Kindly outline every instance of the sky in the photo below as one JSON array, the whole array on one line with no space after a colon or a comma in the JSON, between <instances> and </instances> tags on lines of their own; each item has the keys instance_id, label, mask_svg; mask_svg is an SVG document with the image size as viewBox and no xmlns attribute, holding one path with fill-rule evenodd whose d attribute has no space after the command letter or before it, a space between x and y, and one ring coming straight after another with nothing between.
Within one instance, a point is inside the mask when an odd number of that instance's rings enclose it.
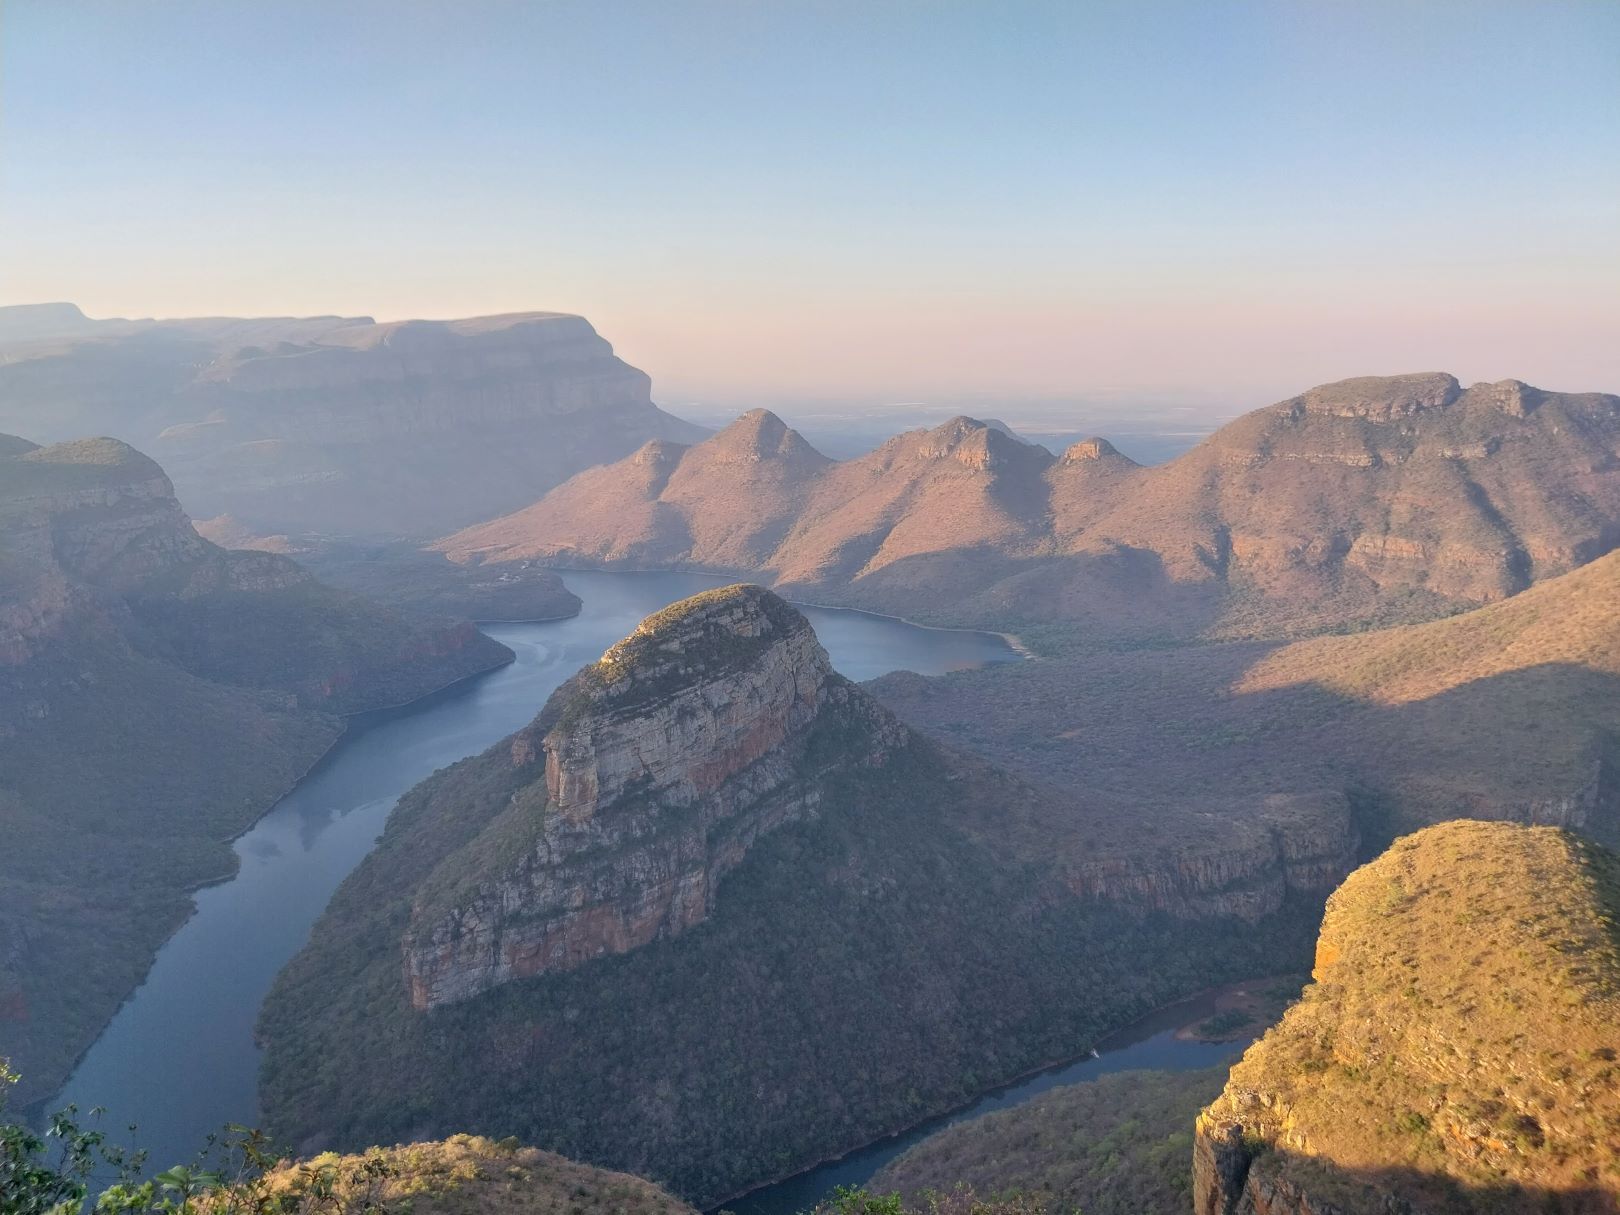
<instances>
[{"instance_id":1,"label":"sky","mask_svg":"<svg viewBox=\"0 0 1620 1215\"><path fill-rule=\"evenodd\" d=\"M983 3L759 0L454 0L0 0L0 305L70 299L95 316L331 313L443 317L538 309L583 313L628 361L650 372L661 403L895 402L972 395L994 399L1178 399L1253 406L1344 375L1448 369L1467 382L1512 376L1558 390L1620 390L1620 2L1477 0Z\"/></svg>"}]
</instances>

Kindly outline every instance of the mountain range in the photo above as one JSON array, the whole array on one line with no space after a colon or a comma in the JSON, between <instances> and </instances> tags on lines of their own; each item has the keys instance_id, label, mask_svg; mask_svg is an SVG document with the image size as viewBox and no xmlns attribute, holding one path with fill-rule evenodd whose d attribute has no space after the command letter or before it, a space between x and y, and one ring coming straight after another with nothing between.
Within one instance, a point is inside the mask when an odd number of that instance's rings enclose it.
<instances>
[{"instance_id":1,"label":"mountain range","mask_svg":"<svg viewBox=\"0 0 1620 1215\"><path fill-rule=\"evenodd\" d=\"M803 597L1092 644L1294 634L1428 618L1507 596L1592 559L1620 543L1620 396L1547 392L1513 380L1464 388L1449 374L1420 374L1339 381L1249 414L1165 466L1140 468L1100 438L1074 443L1061 458L970 417L897 436L863 457L829 461L769 412L754 411L696 446L655 440L614 464L584 471L519 512L459 531L434 546L458 562L688 568L744 573Z\"/></svg>"}]
</instances>

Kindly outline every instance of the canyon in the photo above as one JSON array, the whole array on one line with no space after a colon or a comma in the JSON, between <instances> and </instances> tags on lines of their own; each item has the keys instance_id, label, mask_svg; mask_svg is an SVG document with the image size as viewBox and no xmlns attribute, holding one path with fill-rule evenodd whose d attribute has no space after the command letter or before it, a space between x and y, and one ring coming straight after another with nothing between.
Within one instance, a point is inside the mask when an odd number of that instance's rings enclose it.
<instances>
[{"instance_id":1,"label":"canyon","mask_svg":"<svg viewBox=\"0 0 1620 1215\"><path fill-rule=\"evenodd\" d=\"M55 1090L71 1064L144 973L152 953L189 911L188 890L231 870L228 842L315 762L343 730L343 715L405 702L509 660L512 654L462 620L406 618L356 596L323 586L286 556L221 550L196 534L159 465L116 439L81 440L45 446L7 435L0 440L0 802L5 814L7 850L0 864L0 1010L8 1055L25 1078L18 1099L30 1102Z\"/></svg>"},{"instance_id":2,"label":"canyon","mask_svg":"<svg viewBox=\"0 0 1620 1215\"><path fill-rule=\"evenodd\" d=\"M1356 826L1343 796L1263 798L1245 832L1237 816L1167 852L1107 850L1087 808L925 738L834 672L801 614L762 587L736 586L705 593L660 612L557 691L530 727L421 784L401 801L375 850L340 888L304 950L282 973L263 1008L265 1108L277 1131L309 1147L343 1147L405 1134L505 1126L553 1151L649 1176L698 1204L849 1147L1077 1048L1151 1007L1242 969L1302 952L1311 911L1355 860Z\"/></svg>"}]
</instances>

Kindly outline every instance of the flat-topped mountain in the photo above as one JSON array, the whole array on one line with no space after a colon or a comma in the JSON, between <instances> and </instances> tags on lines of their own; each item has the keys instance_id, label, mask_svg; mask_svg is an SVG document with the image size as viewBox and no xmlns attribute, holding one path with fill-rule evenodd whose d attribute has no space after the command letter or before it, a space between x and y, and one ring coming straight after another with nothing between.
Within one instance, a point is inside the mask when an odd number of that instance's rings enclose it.
<instances>
[{"instance_id":1,"label":"flat-topped mountain","mask_svg":"<svg viewBox=\"0 0 1620 1215\"><path fill-rule=\"evenodd\" d=\"M583 317L539 312L445 321L374 322L371 318L208 318L154 321L91 321L61 305L0 313L0 427L56 439L89 432L115 435L155 452L173 475L188 506L201 517L228 513L256 532L431 536L515 508L581 469L628 454L650 438L692 440L704 432L654 407L647 376L622 362Z\"/></svg>"},{"instance_id":2,"label":"flat-topped mountain","mask_svg":"<svg viewBox=\"0 0 1620 1215\"><path fill-rule=\"evenodd\" d=\"M0 1018L7 1053L24 1076L24 1102L48 1094L146 969L151 953L188 912L187 890L230 871L233 860L228 843L314 762L343 729L339 714L398 704L510 659L510 653L463 621L410 622L357 596L329 589L284 556L221 550L195 533L160 466L121 441L100 438L44 446L9 436L0 439L0 808L6 824L6 850L0 861Z\"/></svg>"},{"instance_id":3,"label":"flat-topped mountain","mask_svg":"<svg viewBox=\"0 0 1620 1215\"><path fill-rule=\"evenodd\" d=\"M768 590L741 585L705 593L660 612L558 690L532 724L484 753L436 774L403 798L375 851L340 888L306 948L281 975L262 1013L264 1107L277 1135L315 1148L457 1129L512 1132L580 1159L653 1177L699 1205L873 1139L1084 1045L1165 999L1302 952L1315 905L1348 869L1356 842L1345 799L1263 798L1173 851L1124 849L1087 808L928 741L834 671L804 617Z\"/></svg>"},{"instance_id":4,"label":"flat-topped mountain","mask_svg":"<svg viewBox=\"0 0 1620 1215\"><path fill-rule=\"evenodd\" d=\"M1620 1057L1620 857L1556 829L1454 821L1400 840L1381 858L1354 873L1330 899L1317 948L1314 986L1233 1068L1223 1094L1198 1117L1193 1194L1198 1215L1423 1212L1612 1212L1620 1203L1620 1092L1615 1061Z\"/></svg>"},{"instance_id":5,"label":"flat-topped mountain","mask_svg":"<svg viewBox=\"0 0 1620 1215\"><path fill-rule=\"evenodd\" d=\"M796 592L964 623L1069 627L1094 640L1285 634L1438 615L1505 596L1590 560L1620 543L1620 396L1547 392L1512 380L1463 388L1447 374L1360 378L1322 386L1239 419L1163 467L1140 468L1101 439L1075 443L1060 460L971 418L901 435L866 456L836 463L764 455L765 474L739 479L715 455L740 437L730 431L692 447L660 446L571 480L520 513L467 529L435 546L459 562L523 561L741 569ZM783 427L755 412L731 430Z\"/></svg>"},{"instance_id":6,"label":"flat-topped mountain","mask_svg":"<svg viewBox=\"0 0 1620 1215\"><path fill-rule=\"evenodd\" d=\"M467 997L508 981L573 967L685 932L709 918L722 879L764 833L814 813L829 765L880 765L904 733L888 715L834 674L806 619L775 596L757 587L739 586L702 595L659 613L554 694L544 712L511 742L512 764L544 771L481 834L429 875L416 896L403 947L412 1005L420 1010ZM816 746L831 720L858 748Z\"/></svg>"}]
</instances>

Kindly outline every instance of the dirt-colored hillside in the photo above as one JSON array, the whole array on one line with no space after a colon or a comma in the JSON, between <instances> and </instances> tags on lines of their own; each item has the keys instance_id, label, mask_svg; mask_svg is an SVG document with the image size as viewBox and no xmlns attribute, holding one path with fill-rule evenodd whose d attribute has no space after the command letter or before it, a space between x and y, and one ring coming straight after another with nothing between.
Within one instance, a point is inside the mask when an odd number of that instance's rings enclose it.
<instances>
[{"instance_id":1,"label":"dirt-colored hillside","mask_svg":"<svg viewBox=\"0 0 1620 1215\"><path fill-rule=\"evenodd\" d=\"M1060 459L971 418L900 435L864 457L826 462L772 416L758 410L694 448L659 443L566 483L520 513L463 530L435 546L456 561L489 564L528 560L597 565L695 567L750 573L796 593L957 623L1023 629L1057 643L1284 635L1425 619L1500 599L1599 556L1620 541L1620 396L1545 392L1512 380L1463 388L1448 374L1362 378L1326 385L1239 418L1186 455L1157 468L1139 468L1100 439L1077 443Z\"/></svg>"}]
</instances>

